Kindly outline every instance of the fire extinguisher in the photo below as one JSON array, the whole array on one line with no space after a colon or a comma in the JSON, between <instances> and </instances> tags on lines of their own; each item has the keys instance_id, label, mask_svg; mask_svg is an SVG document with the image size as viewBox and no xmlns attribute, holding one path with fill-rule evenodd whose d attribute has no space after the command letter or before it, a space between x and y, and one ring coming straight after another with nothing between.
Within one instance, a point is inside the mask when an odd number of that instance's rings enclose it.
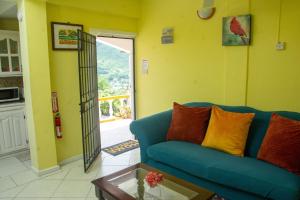
<instances>
[{"instance_id":1,"label":"fire extinguisher","mask_svg":"<svg viewBox=\"0 0 300 200\"><path fill-rule=\"evenodd\" d=\"M61 118L59 113L58 112L55 116L55 122L56 136L58 139L61 139L62 137L61 120Z\"/></svg>"}]
</instances>

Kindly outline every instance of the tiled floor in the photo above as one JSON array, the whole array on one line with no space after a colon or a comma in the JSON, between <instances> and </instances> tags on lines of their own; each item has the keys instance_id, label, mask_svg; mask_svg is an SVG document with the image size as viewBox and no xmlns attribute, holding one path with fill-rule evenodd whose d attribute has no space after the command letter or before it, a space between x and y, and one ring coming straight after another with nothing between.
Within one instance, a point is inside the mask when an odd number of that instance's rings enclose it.
<instances>
[{"instance_id":1,"label":"tiled floor","mask_svg":"<svg viewBox=\"0 0 300 200\"><path fill-rule=\"evenodd\" d=\"M88 173L83 173L83 161L79 160L61 167L60 171L40 177L37 176L30 170L29 165L30 160L22 161L14 157L0 159L0 199L11 200L15 199L18 200L60 200L64 199L69 200L73 199L78 200L89 200L96 199L94 192L94 188L91 183L92 180L104 176L140 162L140 155L139 148L114 157L105 153L101 153Z\"/></svg>"},{"instance_id":2,"label":"tiled floor","mask_svg":"<svg viewBox=\"0 0 300 200\"><path fill-rule=\"evenodd\" d=\"M111 122L104 123L100 123L101 137L101 143L103 148L106 147L116 144L132 139L134 139L134 137L131 133L129 129L129 124L130 124L132 120L130 119L125 119L123 120L119 120Z\"/></svg>"},{"instance_id":3,"label":"tiled floor","mask_svg":"<svg viewBox=\"0 0 300 200\"><path fill-rule=\"evenodd\" d=\"M53 200L91 200L96 199L94 189L91 183L92 180L112 173L132 165L140 162L140 153L139 148L114 157L103 152L101 153L88 173L84 173L83 168L83 160L76 161L61 167L60 171L40 177L37 176L30 168L31 165L29 153L19 156L0 159L0 200ZM108 124L101 126L101 130L102 146L105 147L133 138L128 128L129 120L121 122L116 122L110 126Z\"/></svg>"}]
</instances>

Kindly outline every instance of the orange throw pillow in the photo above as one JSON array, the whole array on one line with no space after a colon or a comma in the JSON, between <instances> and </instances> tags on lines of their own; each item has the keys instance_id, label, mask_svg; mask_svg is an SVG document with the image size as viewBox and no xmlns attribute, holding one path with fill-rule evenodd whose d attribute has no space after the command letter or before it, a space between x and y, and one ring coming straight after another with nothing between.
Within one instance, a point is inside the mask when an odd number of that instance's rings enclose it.
<instances>
[{"instance_id":1,"label":"orange throw pillow","mask_svg":"<svg viewBox=\"0 0 300 200\"><path fill-rule=\"evenodd\" d=\"M230 154L238 156L243 156L250 125L255 115L254 113L245 113L227 112L216 106L213 106L211 113L211 117L205 138L202 144L203 146L212 148L223 151Z\"/></svg>"},{"instance_id":2,"label":"orange throw pillow","mask_svg":"<svg viewBox=\"0 0 300 200\"><path fill-rule=\"evenodd\" d=\"M278 166L298 175L300 175L300 121L292 120L281 116L277 114L273 114L271 119L270 124L265 137L261 146L257 158L268 162Z\"/></svg>"},{"instance_id":3,"label":"orange throw pillow","mask_svg":"<svg viewBox=\"0 0 300 200\"><path fill-rule=\"evenodd\" d=\"M170 127L167 134L167 140L178 140L190 142L198 144L201 144L205 136L210 116L211 107L188 107L181 105L177 103L174 103L173 108L172 119Z\"/></svg>"}]
</instances>

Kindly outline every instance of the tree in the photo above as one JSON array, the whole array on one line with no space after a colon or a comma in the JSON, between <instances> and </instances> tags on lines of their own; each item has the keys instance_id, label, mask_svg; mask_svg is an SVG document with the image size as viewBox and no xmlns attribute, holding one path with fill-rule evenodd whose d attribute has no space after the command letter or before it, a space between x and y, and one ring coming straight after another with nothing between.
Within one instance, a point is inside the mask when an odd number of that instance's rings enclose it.
<instances>
[{"instance_id":1,"label":"tree","mask_svg":"<svg viewBox=\"0 0 300 200\"><path fill-rule=\"evenodd\" d=\"M108 95L110 95L111 87L107 79L108 78L100 77L102 76L98 77L98 90L102 91L100 93L100 97L110 96Z\"/></svg>"}]
</instances>

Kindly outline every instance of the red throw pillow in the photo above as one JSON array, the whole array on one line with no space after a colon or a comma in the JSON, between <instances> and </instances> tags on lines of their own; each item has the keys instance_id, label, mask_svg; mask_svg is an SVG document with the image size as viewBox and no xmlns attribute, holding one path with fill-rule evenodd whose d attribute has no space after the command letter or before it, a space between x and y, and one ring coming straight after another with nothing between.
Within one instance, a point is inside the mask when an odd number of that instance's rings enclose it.
<instances>
[{"instance_id":1,"label":"red throw pillow","mask_svg":"<svg viewBox=\"0 0 300 200\"><path fill-rule=\"evenodd\" d=\"M259 151L258 155L258 159L260 159L269 162L282 168L284 168L293 173L300 175L300 161L299 157L300 153L300 121L292 120L281 116L277 114L273 114L270 123L268 130Z\"/></svg>"},{"instance_id":2,"label":"red throw pillow","mask_svg":"<svg viewBox=\"0 0 300 200\"><path fill-rule=\"evenodd\" d=\"M205 136L209 121L211 108L209 107L188 107L181 105L175 102L173 106L173 111L171 124L167 134L167 140L178 140L190 142L198 144L201 144Z\"/></svg>"}]
</instances>

